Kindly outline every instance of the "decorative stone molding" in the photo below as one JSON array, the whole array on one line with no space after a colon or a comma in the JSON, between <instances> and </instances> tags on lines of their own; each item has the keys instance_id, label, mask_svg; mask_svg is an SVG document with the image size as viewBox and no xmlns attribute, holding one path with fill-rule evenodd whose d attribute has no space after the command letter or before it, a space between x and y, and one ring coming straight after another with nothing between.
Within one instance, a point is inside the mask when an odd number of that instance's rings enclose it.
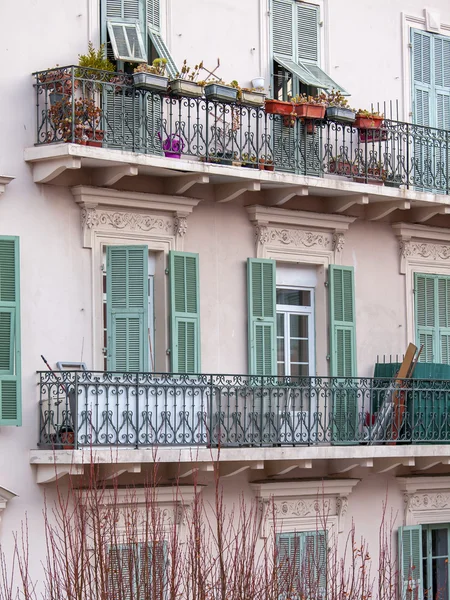
<instances>
[{"instance_id":1,"label":"decorative stone molding","mask_svg":"<svg viewBox=\"0 0 450 600\"><path fill-rule=\"evenodd\" d=\"M432 227L402 223L394 223L392 227L399 240L400 268L400 273L404 274L407 272L408 264L412 262L417 265L432 266L446 265L450 267L450 230L442 228Z\"/></svg>"},{"instance_id":2,"label":"decorative stone molding","mask_svg":"<svg viewBox=\"0 0 450 600\"><path fill-rule=\"evenodd\" d=\"M0 195L5 192L6 186L7 185L14 179L14 177L2 176L0 176Z\"/></svg>"},{"instance_id":3,"label":"decorative stone molding","mask_svg":"<svg viewBox=\"0 0 450 600\"><path fill-rule=\"evenodd\" d=\"M274 522L277 531L302 531L315 530L324 519L329 527L336 527L338 532L344 531L345 519L348 507L348 498L352 490L360 480L357 479L315 480L289 482L271 482L251 485L261 504L261 508L264 512L264 518L261 530L261 537L269 537L270 529Z\"/></svg>"},{"instance_id":4,"label":"decorative stone molding","mask_svg":"<svg viewBox=\"0 0 450 600\"><path fill-rule=\"evenodd\" d=\"M8 501L17 496L15 493L5 488L1 487L0 488L0 523L1 525L1 521L3 513L3 512L6 508Z\"/></svg>"},{"instance_id":5,"label":"decorative stone molding","mask_svg":"<svg viewBox=\"0 0 450 600\"><path fill-rule=\"evenodd\" d=\"M174 238L174 245L177 249L182 250L182 241L187 231L187 217L201 200L189 198L133 192L86 186L78 186L71 188L75 201L81 207L81 223L84 247L92 249L94 232L123 231L129 235L131 241L138 235L140 240L143 233L149 233L159 238Z\"/></svg>"},{"instance_id":6,"label":"decorative stone molding","mask_svg":"<svg viewBox=\"0 0 450 600\"><path fill-rule=\"evenodd\" d=\"M404 496L404 525L410 525L440 523L448 523L450 520L450 476L430 476L428 477L401 477L397 478L400 488L403 492Z\"/></svg>"},{"instance_id":7,"label":"decorative stone molding","mask_svg":"<svg viewBox=\"0 0 450 600\"><path fill-rule=\"evenodd\" d=\"M248 206L247 210L249 218L255 227L256 255L262 258L274 258L279 260L308 262L314 264L324 264L339 263L345 240L344 233L356 218L339 215L323 214L261 206Z\"/></svg>"}]
</instances>

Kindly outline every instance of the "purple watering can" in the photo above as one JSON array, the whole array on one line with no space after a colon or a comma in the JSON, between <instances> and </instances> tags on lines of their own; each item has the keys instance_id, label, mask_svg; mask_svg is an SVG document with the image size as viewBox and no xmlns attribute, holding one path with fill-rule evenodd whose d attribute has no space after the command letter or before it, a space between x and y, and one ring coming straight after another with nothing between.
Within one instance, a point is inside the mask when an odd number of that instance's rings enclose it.
<instances>
[{"instance_id":1,"label":"purple watering can","mask_svg":"<svg viewBox=\"0 0 450 600\"><path fill-rule=\"evenodd\" d=\"M164 140L162 144L162 148L166 157L173 158L180 158L185 146L184 142L181 137L176 134L171 134ZM158 138L161 140L162 139L160 134L158 131Z\"/></svg>"}]
</instances>

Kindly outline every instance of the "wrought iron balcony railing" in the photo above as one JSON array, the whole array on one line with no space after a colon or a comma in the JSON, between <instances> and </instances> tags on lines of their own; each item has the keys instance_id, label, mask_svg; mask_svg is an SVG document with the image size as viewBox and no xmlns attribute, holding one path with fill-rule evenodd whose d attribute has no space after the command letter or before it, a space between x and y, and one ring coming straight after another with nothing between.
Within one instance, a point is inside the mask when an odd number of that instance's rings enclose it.
<instances>
[{"instance_id":1,"label":"wrought iron balcony railing","mask_svg":"<svg viewBox=\"0 0 450 600\"><path fill-rule=\"evenodd\" d=\"M236 375L179 375L163 373L120 373L79 371L49 372L39 372L40 405L39 448L69 448L85 446L178 446L241 447L320 445L327 444L381 444L387 442L402 444L450 442L450 381L426 380L403 380L400 384L392 379L352 378L289 378Z\"/></svg>"},{"instance_id":2,"label":"wrought iron balcony railing","mask_svg":"<svg viewBox=\"0 0 450 600\"><path fill-rule=\"evenodd\" d=\"M130 75L70 66L35 73L37 133L36 144L71 142L176 158L182 155L188 158L240 167L284 171L320 177L327 175L341 176L358 182L383 184L387 186L411 188L449 195L450 181L450 131L406 123L386 118L379 129L362 129L331 119L311 121L266 113L264 108L246 106L242 104L217 102L201 98L178 97L137 89Z\"/></svg>"}]
</instances>

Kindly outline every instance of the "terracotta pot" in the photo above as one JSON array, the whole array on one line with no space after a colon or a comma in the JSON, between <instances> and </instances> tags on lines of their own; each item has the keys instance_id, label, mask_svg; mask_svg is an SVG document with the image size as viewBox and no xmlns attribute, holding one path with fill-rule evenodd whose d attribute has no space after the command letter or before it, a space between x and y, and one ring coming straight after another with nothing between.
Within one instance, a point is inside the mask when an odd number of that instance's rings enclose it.
<instances>
[{"instance_id":1,"label":"terracotta pot","mask_svg":"<svg viewBox=\"0 0 450 600\"><path fill-rule=\"evenodd\" d=\"M332 160L329 165L329 172L333 174L340 175L344 176L357 175L358 171L357 165L352 164L348 162Z\"/></svg>"},{"instance_id":2,"label":"terracotta pot","mask_svg":"<svg viewBox=\"0 0 450 600\"><path fill-rule=\"evenodd\" d=\"M70 450L70 449L74 449L75 445L75 435L73 431L69 428L65 428L67 429L60 431L60 438L63 449Z\"/></svg>"},{"instance_id":3,"label":"terracotta pot","mask_svg":"<svg viewBox=\"0 0 450 600\"><path fill-rule=\"evenodd\" d=\"M295 104L294 107L295 112L298 117L308 119L323 119L325 116L326 107L321 105L315 104L304 103L302 104Z\"/></svg>"},{"instance_id":4,"label":"terracotta pot","mask_svg":"<svg viewBox=\"0 0 450 600\"><path fill-rule=\"evenodd\" d=\"M376 117L374 116L370 117L366 117L357 115L355 122L355 127L362 129L379 129L381 126L383 121L383 117Z\"/></svg>"},{"instance_id":5,"label":"terracotta pot","mask_svg":"<svg viewBox=\"0 0 450 600\"><path fill-rule=\"evenodd\" d=\"M387 129L377 128L375 129L360 129L359 134L359 138L361 142L371 142L388 141L388 134Z\"/></svg>"},{"instance_id":6,"label":"terracotta pot","mask_svg":"<svg viewBox=\"0 0 450 600\"><path fill-rule=\"evenodd\" d=\"M85 129L85 134L88 138L87 142L87 146L102 147L103 143L104 135L104 130L97 129L95 132L91 129Z\"/></svg>"},{"instance_id":7,"label":"terracotta pot","mask_svg":"<svg viewBox=\"0 0 450 600\"><path fill-rule=\"evenodd\" d=\"M274 164L265 164L265 170L268 171L274 171L275 169L275 168Z\"/></svg>"},{"instance_id":8,"label":"terracotta pot","mask_svg":"<svg viewBox=\"0 0 450 600\"><path fill-rule=\"evenodd\" d=\"M294 104L291 102L287 102L270 99L266 99L265 104L265 112L269 114L277 114L286 116L294 113Z\"/></svg>"}]
</instances>

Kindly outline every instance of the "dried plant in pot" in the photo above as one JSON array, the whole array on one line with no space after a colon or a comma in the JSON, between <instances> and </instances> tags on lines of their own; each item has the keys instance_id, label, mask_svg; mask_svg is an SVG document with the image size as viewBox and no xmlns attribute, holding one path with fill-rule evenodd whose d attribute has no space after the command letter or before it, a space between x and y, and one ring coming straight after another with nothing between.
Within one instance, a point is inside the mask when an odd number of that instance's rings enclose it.
<instances>
[{"instance_id":1,"label":"dried plant in pot","mask_svg":"<svg viewBox=\"0 0 450 600\"><path fill-rule=\"evenodd\" d=\"M171 93L176 96L181 96L195 98L202 97L205 89L203 88L204 82L199 82L197 81L200 70L204 67L202 61L197 65L192 68L187 65L187 61L184 60L182 68L175 78L169 81L169 88Z\"/></svg>"},{"instance_id":2,"label":"dried plant in pot","mask_svg":"<svg viewBox=\"0 0 450 600\"><path fill-rule=\"evenodd\" d=\"M56 103L50 108L48 113L51 129L48 133L48 142L68 142L101 147L104 139L104 132L100 127L100 120L102 112L93 99L83 98L73 101L65 96L62 101Z\"/></svg>"},{"instance_id":3,"label":"dried plant in pot","mask_svg":"<svg viewBox=\"0 0 450 600\"><path fill-rule=\"evenodd\" d=\"M148 91L161 92L166 92L168 87L168 77L166 74L167 59L163 58L156 58L151 65L142 62L134 71L133 76L133 80L134 86L138 89L143 89Z\"/></svg>"},{"instance_id":4,"label":"dried plant in pot","mask_svg":"<svg viewBox=\"0 0 450 600\"><path fill-rule=\"evenodd\" d=\"M246 106L252 106L259 107L264 105L265 101L265 93L263 88L242 88L236 80L231 82L231 85L237 88L237 98L240 103Z\"/></svg>"},{"instance_id":5,"label":"dried plant in pot","mask_svg":"<svg viewBox=\"0 0 450 600\"><path fill-rule=\"evenodd\" d=\"M238 83L234 81L229 84L225 84L223 80L218 79L218 80L211 82L206 83L204 87L204 92L207 99L212 101L229 103L236 102L238 95L238 87L232 84Z\"/></svg>"},{"instance_id":6,"label":"dried plant in pot","mask_svg":"<svg viewBox=\"0 0 450 600\"><path fill-rule=\"evenodd\" d=\"M359 109L356 115L355 124L356 127L362 129L380 129L383 123L384 115L376 111L372 111L361 109Z\"/></svg>"},{"instance_id":7,"label":"dried plant in pot","mask_svg":"<svg viewBox=\"0 0 450 600\"><path fill-rule=\"evenodd\" d=\"M333 89L329 94L321 93L320 97L326 106L326 115L327 119L339 122L348 123L352 123L355 121L356 113L349 105L346 97L338 90Z\"/></svg>"},{"instance_id":8,"label":"dried plant in pot","mask_svg":"<svg viewBox=\"0 0 450 600\"><path fill-rule=\"evenodd\" d=\"M274 99L265 99L265 112L269 114L276 114L288 117L288 116L293 115L295 116L294 105L292 101L288 102Z\"/></svg>"},{"instance_id":9,"label":"dried plant in pot","mask_svg":"<svg viewBox=\"0 0 450 600\"><path fill-rule=\"evenodd\" d=\"M293 98L294 106L294 111L297 117L305 119L320 120L325 117L326 105L320 96L307 96L306 93Z\"/></svg>"}]
</instances>

